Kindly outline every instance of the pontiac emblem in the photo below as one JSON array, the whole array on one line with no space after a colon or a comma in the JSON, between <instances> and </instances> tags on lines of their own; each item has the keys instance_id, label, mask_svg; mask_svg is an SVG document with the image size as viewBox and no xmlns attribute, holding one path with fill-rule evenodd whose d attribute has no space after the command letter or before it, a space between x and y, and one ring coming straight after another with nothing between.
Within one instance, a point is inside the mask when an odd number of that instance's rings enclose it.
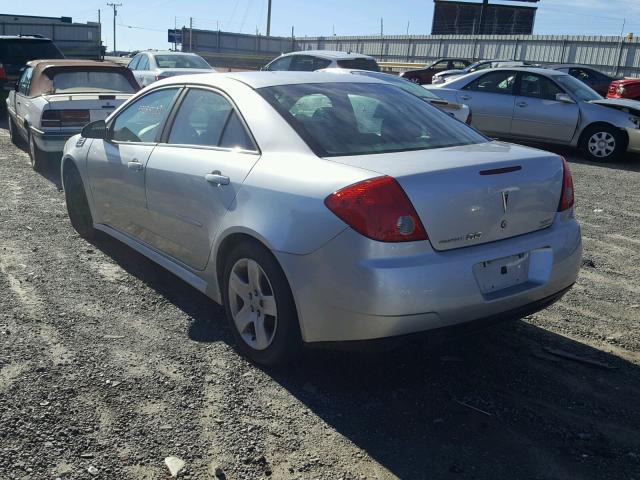
<instances>
[{"instance_id":1,"label":"pontiac emblem","mask_svg":"<svg viewBox=\"0 0 640 480\"><path fill-rule=\"evenodd\" d=\"M507 191L503 191L502 193L501 191L502 201L503 211L506 215L508 207L509 192Z\"/></svg>"}]
</instances>

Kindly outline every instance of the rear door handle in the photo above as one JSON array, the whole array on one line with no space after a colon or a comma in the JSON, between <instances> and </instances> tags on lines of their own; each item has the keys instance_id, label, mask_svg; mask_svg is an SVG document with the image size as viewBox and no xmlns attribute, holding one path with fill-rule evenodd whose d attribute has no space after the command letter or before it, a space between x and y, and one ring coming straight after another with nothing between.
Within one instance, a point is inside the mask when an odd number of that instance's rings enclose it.
<instances>
[{"instance_id":1,"label":"rear door handle","mask_svg":"<svg viewBox=\"0 0 640 480\"><path fill-rule=\"evenodd\" d=\"M210 183L214 184L218 186L229 185L230 183L230 177L222 175L220 171L217 170L205 175L205 180Z\"/></svg>"},{"instance_id":2,"label":"rear door handle","mask_svg":"<svg viewBox=\"0 0 640 480\"><path fill-rule=\"evenodd\" d=\"M460 98L463 100L470 100L471 98L470 96L466 95L462 95Z\"/></svg>"},{"instance_id":3,"label":"rear door handle","mask_svg":"<svg viewBox=\"0 0 640 480\"><path fill-rule=\"evenodd\" d=\"M143 169L143 165L138 161L135 159L127 163L128 169L135 171L142 171Z\"/></svg>"},{"instance_id":4,"label":"rear door handle","mask_svg":"<svg viewBox=\"0 0 640 480\"><path fill-rule=\"evenodd\" d=\"M518 102L516 105L519 107L526 107L528 105L527 102Z\"/></svg>"}]
</instances>

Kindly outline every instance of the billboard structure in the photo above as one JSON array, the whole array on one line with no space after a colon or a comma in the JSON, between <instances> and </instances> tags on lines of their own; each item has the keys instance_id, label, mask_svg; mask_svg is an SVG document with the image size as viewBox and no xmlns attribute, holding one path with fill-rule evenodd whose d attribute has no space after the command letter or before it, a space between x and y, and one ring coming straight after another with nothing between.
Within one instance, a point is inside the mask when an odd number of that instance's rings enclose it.
<instances>
[{"instance_id":1,"label":"billboard structure","mask_svg":"<svg viewBox=\"0 0 640 480\"><path fill-rule=\"evenodd\" d=\"M488 0L483 0L482 3L462 1L434 0L434 13L431 34L436 35L532 35L537 7L496 4L489 4ZM521 2L536 3L540 0L516 0Z\"/></svg>"}]
</instances>

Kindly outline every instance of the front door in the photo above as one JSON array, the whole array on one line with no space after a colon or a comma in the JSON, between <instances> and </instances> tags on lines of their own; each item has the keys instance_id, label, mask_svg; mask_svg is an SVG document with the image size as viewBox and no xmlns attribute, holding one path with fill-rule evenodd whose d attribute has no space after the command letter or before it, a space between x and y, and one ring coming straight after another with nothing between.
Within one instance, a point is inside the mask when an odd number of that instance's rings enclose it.
<instances>
[{"instance_id":1,"label":"front door","mask_svg":"<svg viewBox=\"0 0 640 480\"><path fill-rule=\"evenodd\" d=\"M498 136L508 136L510 132L515 100L514 91L516 73L508 70L497 70L483 74L465 86L457 96L458 101L469 106L472 113L472 125L486 134Z\"/></svg>"},{"instance_id":2,"label":"front door","mask_svg":"<svg viewBox=\"0 0 640 480\"><path fill-rule=\"evenodd\" d=\"M574 103L558 102L555 95L566 92L552 80L544 76L532 73L522 72L519 83L519 94L516 98L511 132L511 136L515 137L563 143L569 143L574 136L579 116L579 106Z\"/></svg>"},{"instance_id":3,"label":"front door","mask_svg":"<svg viewBox=\"0 0 640 480\"><path fill-rule=\"evenodd\" d=\"M257 149L242 119L229 100L221 93L207 89L194 88L188 92L180 106L166 141L160 144L153 150L147 166L147 199L153 233L150 242L152 246L196 270L206 268L212 243L223 217L231 205L249 172L259 158Z\"/></svg>"},{"instance_id":4,"label":"front door","mask_svg":"<svg viewBox=\"0 0 640 480\"><path fill-rule=\"evenodd\" d=\"M13 96L14 101L14 105L11 106L15 112L16 118L15 122L17 127L22 133L25 138L27 139L29 132L24 129L25 119L29 122L34 120L27 118L28 114L28 110L30 106L30 101L29 94L33 70L31 67L27 67L20 77L17 90Z\"/></svg>"},{"instance_id":5,"label":"front door","mask_svg":"<svg viewBox=\"0 0 640 480\"><path fill-rule=\"evenodd\" d=\"M143 239L148 228L148 212L146 208L145 185L145 170L149 157L157 142L157 138L179 88L175 87L156 90L142 97L123 110L108 126L110 139L106 140L93 140L87 157L91 191L93 196L98 223L103 223L136 237Z\"/></svg>"}]
</instances>

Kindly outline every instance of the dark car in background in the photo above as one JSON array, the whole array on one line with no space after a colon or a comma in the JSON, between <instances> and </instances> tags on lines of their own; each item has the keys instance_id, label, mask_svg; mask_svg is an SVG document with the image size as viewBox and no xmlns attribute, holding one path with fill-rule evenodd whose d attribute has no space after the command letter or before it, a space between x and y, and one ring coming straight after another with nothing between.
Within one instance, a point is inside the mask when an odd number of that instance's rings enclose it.
<instances>
[{"instance_id":1,"label":"dark car in background","mask_svg":"<svg viewBox=\"0 0 640 480\"><path fill-rule=\"evenodd\" d=\"M584 83L601 95L606 98L611 82L617 79L616 78L605 74L593 68L582 65L568 64L558 64L556 65L548 65L547 68L561 71L570 75Z\"/></svg>"},{"instance_id":2,"label":"dark car in background","mask_svg":"<svg viewBox=\"0 0 640 480\"><path fill-rule=\"evenodd\" d=\"M471 64L471 62L465 59L455 58L441 58L420 69L408 70L400 74L403 78L419 84L431 84L433 76L438 73L448 70L462 70Z\"/></svg>"},{"instance_id":3,"label":"dark car in background","mask_svg":"<svg viewBox=\"0 0 640 480\"><path fill-rule=\"evenodd\" d=\"M39 36L0 36L0 108L5 109L5 100L8 96L8 92L13 89L23 69L29 61L37 59L59 59L64 58L63 54L54 43L52 40Z\"/></svg>"}]
</instances>

